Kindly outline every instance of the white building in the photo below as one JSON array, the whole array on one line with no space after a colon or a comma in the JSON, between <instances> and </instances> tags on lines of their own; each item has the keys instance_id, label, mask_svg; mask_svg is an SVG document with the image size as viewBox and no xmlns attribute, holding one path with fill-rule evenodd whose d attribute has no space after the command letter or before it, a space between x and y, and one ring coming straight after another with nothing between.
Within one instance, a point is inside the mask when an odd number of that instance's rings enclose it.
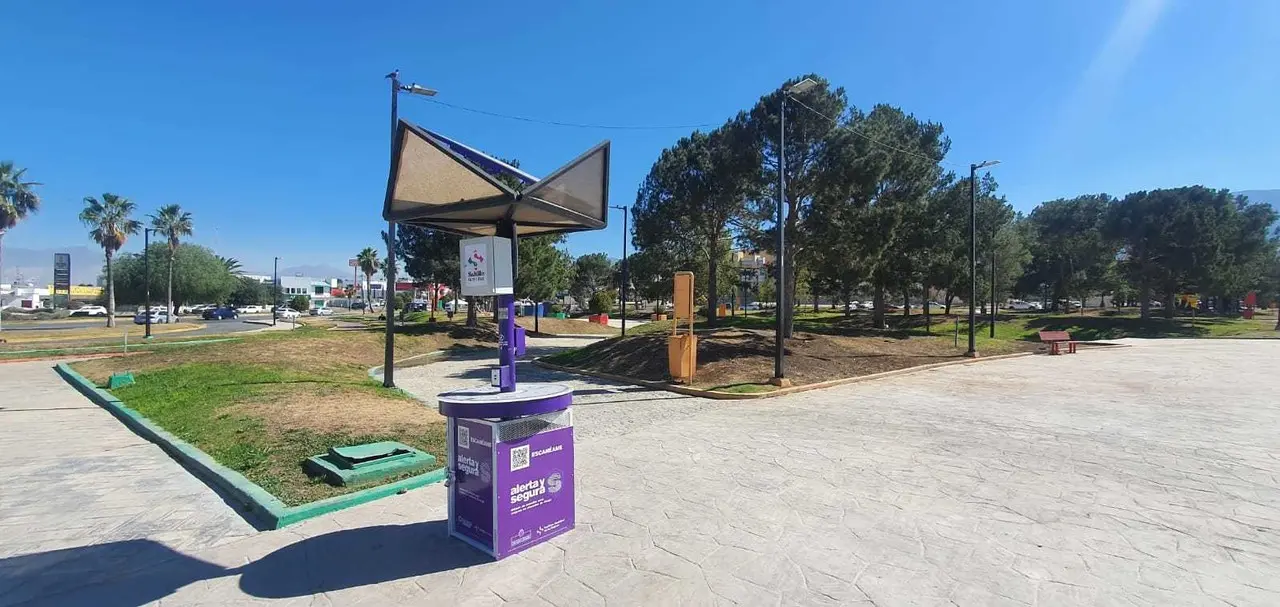
<instances>
[{"instance_id":1,"label":"white building","mask_svg":"<svg viewBox=\"0 0 1280 607\"><path fill-rule=\"evenodd\" d=\"M327 307L331 299L333 290L338 287L338 279L319 279L311 277L281 276L279 280L279 286L281 290L282 298L286 301L297 295L305 295L311 298L312 307ZM271 277L267 277L269 283Z\"/></svg>"}]
</instances>

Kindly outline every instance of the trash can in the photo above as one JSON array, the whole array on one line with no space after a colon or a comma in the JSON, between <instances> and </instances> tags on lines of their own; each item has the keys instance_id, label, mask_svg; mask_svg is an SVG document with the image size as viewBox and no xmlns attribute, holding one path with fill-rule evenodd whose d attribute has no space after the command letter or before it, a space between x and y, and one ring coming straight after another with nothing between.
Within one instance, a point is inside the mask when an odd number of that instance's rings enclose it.
<instances>
[{"instance_id":1,"label":"trash can","mask_svg":"<svg viewBox=\"0 0 1280 607\"><path fill-rule=\"evenodd\" d=\"M517 325L514 329L515 336L514 343L516 352L516 356L523 356L526 351L526 331L524 327Z\"/></svg>"},{"instance_id":2,"label":"trash can","mask_svg":"<svg viewBox=\"0 0 1280 607\"><path fill-rule=\"evenodd\" d=\"M443 393L438 396L439 412L447 418L448 470L448 532L499 560L565 533L575 527L572 389L562 384L530 383L518 385L515 391L503 393L496 387L487 386Z\"/></svg>"}]
</instances>

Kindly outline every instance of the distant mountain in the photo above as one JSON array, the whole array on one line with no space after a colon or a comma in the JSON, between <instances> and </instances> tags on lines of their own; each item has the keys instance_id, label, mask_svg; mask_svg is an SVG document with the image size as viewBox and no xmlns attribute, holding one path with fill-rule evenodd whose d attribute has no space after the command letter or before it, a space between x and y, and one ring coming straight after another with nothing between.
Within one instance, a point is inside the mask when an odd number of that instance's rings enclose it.
<instances>
[{"instance_id":1,"label":"distant mountain","mask_svg":"<svg viewBox=\"0 0 1280 607\"><path fill-rule=\"evenodd\" d=\"M1271 189L1269 190L1254 190L1234 191L1233 194L1247 196L1251 202L1265 202L1280 212L1280 189Z\"/></svg>"},{"instance_id":2,"label":"distant mountain","mask_svg":"<svg viewBox=\"0 0 1280 607\"><path fill-rule=\"evenodd\" d=\"M73 284L94 284L104 265L104 257L101 248L82 246L76 246L42 249L36 249L6 246L3 250L3 266L0 270L0 282L11 283L19 273L24 282L29 281L38 286L43 286L51 283L53 278L53 261L55 253L68 253L71 257L72 274L71 279Z\"/></svg>"}]
</instances>

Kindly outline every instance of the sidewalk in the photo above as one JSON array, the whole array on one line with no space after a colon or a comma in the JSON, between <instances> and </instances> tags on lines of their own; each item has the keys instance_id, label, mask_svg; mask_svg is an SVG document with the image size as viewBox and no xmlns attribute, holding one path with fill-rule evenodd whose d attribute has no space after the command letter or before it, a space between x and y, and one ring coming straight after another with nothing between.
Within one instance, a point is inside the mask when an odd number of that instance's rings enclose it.
<instances>
[{"instance_id":1,"label":"sidewalk","mask_svg":"<svg viewBox=\"0 0 1280 607\"><path fill-rule=\"evenodd\" d=\"M254 529L210 489L151 443L135 435L109 413L85 399L53 371L51 362L10 363L0 367L0 451L4 459L0 484L0 605L16 604L52 591L64 581L61 574L42 575L57 565L60 550L97 546L95 564L84 563L77 576L87 583L104 580L151 560L148 552L128 543L143 538L166 550L199 550L254 533Z\"/></svg>"},{"instance_id":2,"label":"sidewalk","mask_svg":"<svg viewBox=\"0 0 1280 607\"><path fill-rule=\"evenodd\" d=\"M445 488L437 485L207 548L170 549L150 539L136 539L0 560L0 580L48 582L40 604L75 606L292 604L299 605L1032 605L1135 604L1274 605L1280 602L1280 483L1277 472L1280 379L1261 363L1280 357L1280 341L1161 340L1158 347L1114 348L1058 357L1034 356L962 366L762 400L711 404L628 391L617 385L583 386L582 416L576 450L577 530L498 563L444 534ZM102 575L101 554L119 550L148 555L147 566ZM412 370L450 383L473 370L425 365ZM1064 392L1058 378L1089 378ZM600 431L619 417L632 420L626 428ZM20 602L13 594L0 586L0 604ZM32 519L26 529L47 529L44 520ZM645 411L667 411L644 420Z\"/></svg>"}]
</instances>

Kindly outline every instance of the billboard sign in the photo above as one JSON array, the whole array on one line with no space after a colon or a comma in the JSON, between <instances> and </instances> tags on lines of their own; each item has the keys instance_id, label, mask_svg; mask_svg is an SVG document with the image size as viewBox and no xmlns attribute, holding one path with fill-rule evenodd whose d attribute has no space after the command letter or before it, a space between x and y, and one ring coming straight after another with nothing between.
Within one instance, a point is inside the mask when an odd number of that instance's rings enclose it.
<instances>
[{"instance_id":1,"label":"billboard sign","mask_svg":"<svg viewBox=\"0 0 1280 607\"><path fill-rule=\"evenodd\" d=\"M54 256L54 291L69 294L71 282L71 266L70 255L66 253L56 253Z\"/></svg>"}]
</instances>

